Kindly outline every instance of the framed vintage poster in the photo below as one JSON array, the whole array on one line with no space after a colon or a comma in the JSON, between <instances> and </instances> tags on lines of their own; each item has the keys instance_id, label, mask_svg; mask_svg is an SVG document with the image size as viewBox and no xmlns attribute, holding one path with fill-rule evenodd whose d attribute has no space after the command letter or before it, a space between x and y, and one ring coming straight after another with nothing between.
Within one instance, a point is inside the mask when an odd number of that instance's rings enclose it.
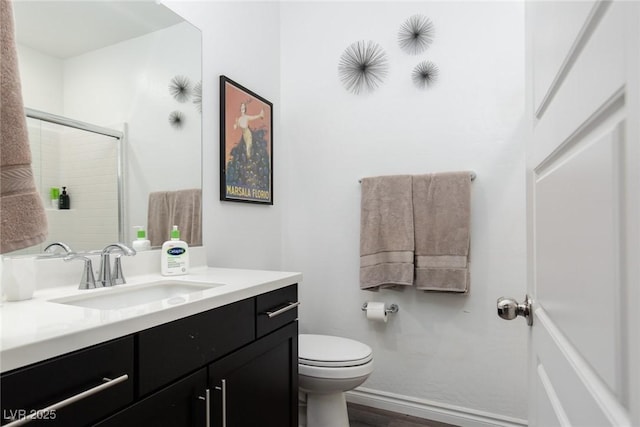
<instances>
[{"instance_id":1,"label":"framed vintage poster","mask_svg":"<svg viewBox=\"0 0 640 427\"><path fill-rule=\"evenodd\" d=\"M248 89L224 76L220 76L220 200L273 205L273 107L272 103Z\"/></svg>"}]
</instances>

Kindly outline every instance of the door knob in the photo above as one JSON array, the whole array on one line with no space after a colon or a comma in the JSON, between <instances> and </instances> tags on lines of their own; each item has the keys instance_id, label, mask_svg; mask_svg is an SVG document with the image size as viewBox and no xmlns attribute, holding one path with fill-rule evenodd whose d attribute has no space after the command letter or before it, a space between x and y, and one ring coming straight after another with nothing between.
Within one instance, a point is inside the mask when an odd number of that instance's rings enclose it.
<instances>
[{"instance_id":1,"label":"door knob","mask_svg":"<svg viewBox=\"0 0 640 427\"><path fill-rule=\"evenodd\" d=\"M500 297L497 301L497 312L500 317L506 320L510 320L514 319L518 316L523 316L526 320L528 325L531 326L533 322L533 318L531 314L531 300L529 296L525 294L525 300L523 303L519 303L515 300L511 298Z\"/></svg>"}]
</instances>

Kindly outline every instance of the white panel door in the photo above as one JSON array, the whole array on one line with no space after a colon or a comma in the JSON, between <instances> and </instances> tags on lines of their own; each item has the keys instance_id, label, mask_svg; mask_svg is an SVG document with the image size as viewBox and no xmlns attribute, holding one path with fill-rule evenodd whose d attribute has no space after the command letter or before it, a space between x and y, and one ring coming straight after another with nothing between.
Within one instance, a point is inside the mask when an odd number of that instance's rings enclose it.
<instances>
[{"instance_id":1,"label":"white panel door","mask_svg":"<svg viewBox=\"0 0 640 427\"><path fill-rule=\"evenodd\" d=\"M527 142L528 260L528 294L531 298L533 323L529 331L529 425L534 426L611 426L640 425L639 317L636 312L640 306L638 234L640 219L638 204L640 188L638 81L639 29L639 6L637 2L578 2L528 1L526 7L528 134Z\"/></svg>"}]
</instances>

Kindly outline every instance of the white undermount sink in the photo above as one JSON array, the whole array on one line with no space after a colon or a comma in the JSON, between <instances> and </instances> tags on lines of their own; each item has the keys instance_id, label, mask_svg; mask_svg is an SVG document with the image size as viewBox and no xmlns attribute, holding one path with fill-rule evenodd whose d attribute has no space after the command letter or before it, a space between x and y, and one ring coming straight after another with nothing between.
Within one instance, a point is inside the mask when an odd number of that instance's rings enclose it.
<instances>
[{"instance_id":1,"label":"white undermount sink","mask_svg":"<svg viewBox=\"0 0 640 427\"><path fill-rule=\"evenodd\" d=\"M183 282L166 280L158 282L136 285L122 285L94 290L85 290L86 294L50 300L50 302L105 310L110 310L126 308L164 300L169 305L179 304L197 298L204 291L224 285L215 283Z\"/></svg>"}]
</instances>

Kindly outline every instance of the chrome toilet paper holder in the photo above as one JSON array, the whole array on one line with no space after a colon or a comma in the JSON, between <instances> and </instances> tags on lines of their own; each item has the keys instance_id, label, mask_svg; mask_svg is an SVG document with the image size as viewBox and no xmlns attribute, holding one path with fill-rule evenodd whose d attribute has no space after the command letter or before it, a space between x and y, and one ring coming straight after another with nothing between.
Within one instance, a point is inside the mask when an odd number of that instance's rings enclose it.
<instances>
[{"instance_id":1,"label":"chrome toilet paper holder","mask_svg":"<svg viewBox=\"0 0 640 427\"><path fill-rule=\"evenodd\" d=\"M385 311L387 314L396 313L399 311L399 308L397 304L392 304L388 306L385 303ZM366 302L362 305L361 309L362 311L366 311L367 309L368 302Z\"/></svg>"}]
</instances>

